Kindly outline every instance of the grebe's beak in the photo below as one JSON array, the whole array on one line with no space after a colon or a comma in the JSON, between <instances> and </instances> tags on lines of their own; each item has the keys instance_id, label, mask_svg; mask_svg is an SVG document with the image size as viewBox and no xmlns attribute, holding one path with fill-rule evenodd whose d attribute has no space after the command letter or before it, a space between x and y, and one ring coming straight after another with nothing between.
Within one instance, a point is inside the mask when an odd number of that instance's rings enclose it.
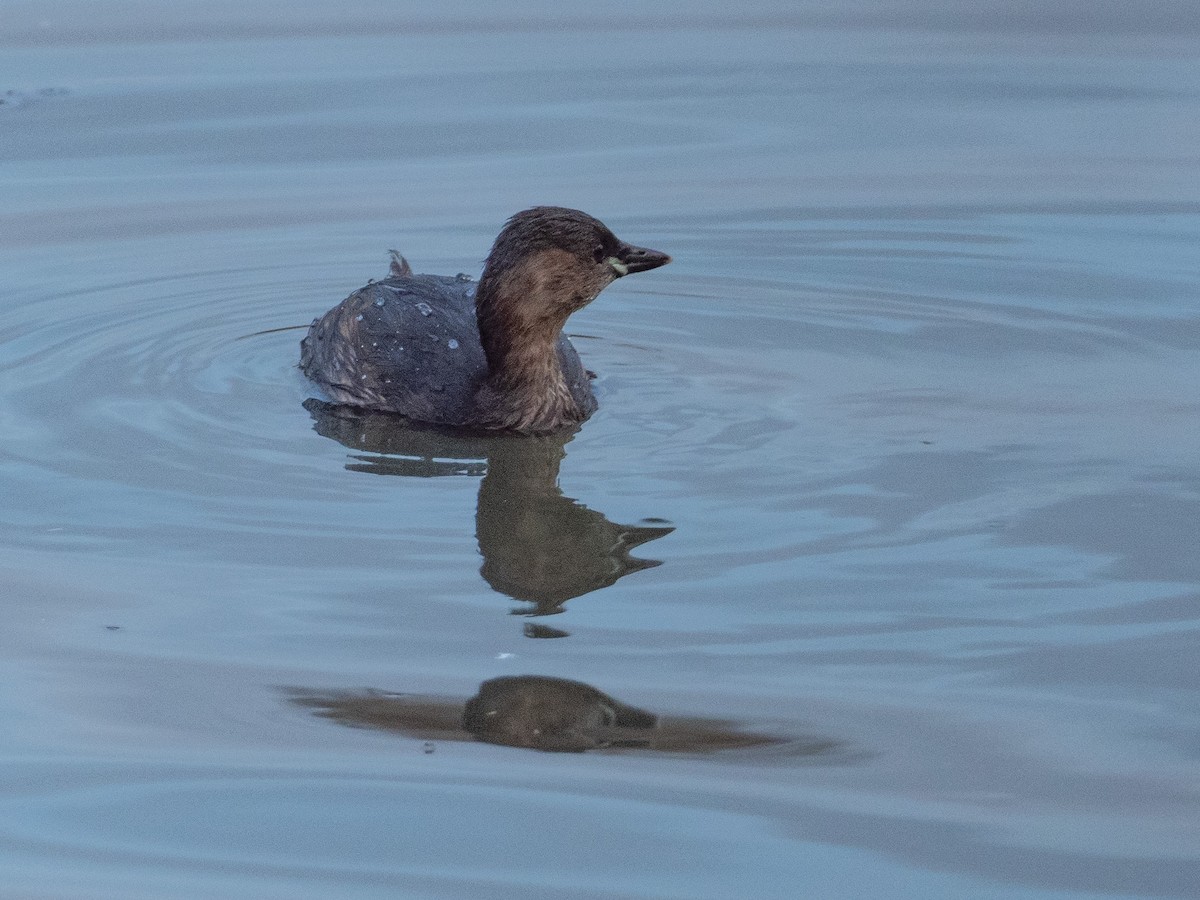
<instances>
[{"instance_id":1,"label":"grebe's beak","mask_svg":"<svg viewBox=\"0 0 1200 900\"><path fill-rule=\"evenodd\" d=\"M637 272L647 271L665 265L671 261L671 257L659 251L626 244L622 244L615 255L608 257L606 261L613 269L618 277Z\"/></svg>"}]
</instances>

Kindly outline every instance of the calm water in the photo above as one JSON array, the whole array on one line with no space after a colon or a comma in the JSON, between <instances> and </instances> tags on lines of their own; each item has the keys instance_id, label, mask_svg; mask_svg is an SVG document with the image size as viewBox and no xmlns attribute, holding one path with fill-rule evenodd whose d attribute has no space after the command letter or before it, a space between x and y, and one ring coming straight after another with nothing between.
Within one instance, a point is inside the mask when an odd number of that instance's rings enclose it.
<instances>
[{"instance_id":1,"label":"calm water","mask_svg":"<svg viewBox=\"0 0 1200 900\"><path fill-rule=\"evenodd\" d=\"M601 4L570 12L533 0L483 19L467 4L7 2L0 16L0 569L0 880L11 897L1194 897L1200 884L1200 251L1200 17L1191 3L877 4ZM398 245L420 271L474 274L505 217L536 202L580 206L625 238L673 253L671 267L618 282L568 326L596 382L602 410L568 441L458 441L385 423L309 414L295 330L387 266L386 249ZM681 740L575 755L478 743L456 728L462 704L485 680L508 674L571 678L661 717Z\"/></svg>"}]
</instances>

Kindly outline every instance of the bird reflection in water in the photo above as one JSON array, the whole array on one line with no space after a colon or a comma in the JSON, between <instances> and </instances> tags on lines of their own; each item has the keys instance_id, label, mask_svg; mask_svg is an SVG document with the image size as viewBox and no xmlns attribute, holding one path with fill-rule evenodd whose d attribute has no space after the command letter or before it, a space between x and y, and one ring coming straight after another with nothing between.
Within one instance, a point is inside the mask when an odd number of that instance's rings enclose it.
<instances>
[{"instance_id":1,"label":"bird reflection in water","mask_svg":"<svg viewBox=\"0 0 1200 900\"><path fill-rule=\"evenodd\" d=\"M662 564L658 561L630 556L630 550L671 533L674 527L650 519L639 525L619 525L563 494L558 485L559 467L574 431L538 436L448 433L414 424L393 415L334 405L311 399L304 404L314 419L316 432L360 452L346 468L367 473L421 477L454 475L483 476L477 503L476 534L483 561L480 575L499 593L533 605L516 613L543 616L561 612L567 600L611 585L625 575ZM543 626L525 629L529 637L562 637L567 632Z\"/></svg>"},{"instance_id":2,"label":"bird reflection in water","mask_svg":"<svg viewBox=\"0 0 1200 900\"><path fill-rule=\"evenodd\" d=\"M651 729L657 728L658 716L625 704L582 682L537 676L506 676L484 681L476 696L466 702L463 713L463 727L482 741L511 746L566 752L576 752L608 746L647 746Z\"/></svg>"},{"instance_id":3,"label":"bird reflection in water","mask_svg":"<svg viewBox=\"0 0 1200 900\"><path fill-rule=\"evenodd\" d=\"M844 755L844 744L828 738L799 738L744 731L731 721L705 718L663 716L623 703L585 683L553 677L524 675L498 677L482 683L477 694L464 703L461 699L371 691L319 693L298 689L290 691L292 702L346 726L392 731L423 741L463 741L472 739L494 744L553 752L567 752L635 750L690 754L772 747L790 756L817 756Z\"/></svg>"},{"instance_id":4,"label":"bird reflection in water","mask_svg":"<svg viewBox=\"0 0 1200 900\"><path fill-rule=\"evenodd\" d=\"M309 399L304 404L315 420L314 430L356 451L346 468L363 473L417 477L483 476L478 496L476 530L484 578L495 591L531 604L526 616L560 613L568 600L611 585L627 574L660 565L658 561L631 557L630 550L671 533L673 527L651 519L640 525L621 525L563 495L558 486L559 467L574 431L535 436L477 433L448 433L394 416ZM372 690L326 693L297 689L290 692L292 702L346 726L393 731L428 742L473 740L552 752L637 750L697 754L745 748L778 747L788 756L825 756L841 749L840 742L824 739L800 739L745 731L727 720L661 716L621 702L582 682L546 676L502 676L484 682L471 699L391 693ZM530 621L525 627L526 636L543 638L566 637L568 632Z\"/></svg>"}]
</instances>

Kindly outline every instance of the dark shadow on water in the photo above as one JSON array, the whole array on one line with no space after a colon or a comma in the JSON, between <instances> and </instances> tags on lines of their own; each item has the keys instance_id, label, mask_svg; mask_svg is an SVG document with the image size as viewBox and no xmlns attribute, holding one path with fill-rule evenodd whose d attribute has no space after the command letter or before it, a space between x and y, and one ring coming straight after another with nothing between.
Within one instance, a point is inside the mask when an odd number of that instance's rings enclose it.
<instances>
[{"instance_id":1,"label":"dark shadow on water","mask_svg":"<svg viewBox=\"0 0 1200 900\"><path fill-rule=\"evenodd\" d=\"M469 699L395 693L369 690L324 693L289 688L289 701L345 726L391 731L424 741L477 741L548 752L639 751L700 755L737 750L757 750L790 757L852 757L843 743L829 738L784 736L744 730L729 720L689 717L663 716L623 703L580 681L529 675L497 677L482 683L477 694Z\"/></svg>"},{"instance_id":2,"label":"dark shadow on water","mask_svg":"<svg viewBox=\"0 0 1200 900\"><path fill-rule=\"evenodd\" d=\"M632 557L630 550L671 533L675 528L665 524L620 525L564 495L558 485L559 468L574 431L542 436L451 433L414 424L400 417L329 404L311 398L303 404L314 418L316 432L358 452L346 468L370 474L417 477L482 476L476 512L476 534L483 561L480 574L496 592L532 604L531 608L513 611L523 615L549 615L561 612L567 600L610 586L627 574L660 565L661 561ZM525 629L529 637L560 637L566 634L556 629Z\"/></svg>"}]
</instances>

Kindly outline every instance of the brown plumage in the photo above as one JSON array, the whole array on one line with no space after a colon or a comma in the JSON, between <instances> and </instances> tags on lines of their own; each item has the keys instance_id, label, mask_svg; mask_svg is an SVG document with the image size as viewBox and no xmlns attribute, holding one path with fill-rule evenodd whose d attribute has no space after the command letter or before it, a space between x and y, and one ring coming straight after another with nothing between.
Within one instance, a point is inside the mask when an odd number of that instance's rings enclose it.
<instances>
[{"instance_id":1,"label":"brown plumage","mask_svg":"<svg viewBox=\"0 0 1200 900\"><path fill-rule=\"evenodd\" d=\"M496 239L477 285L468 278L413 274L407 262L394 250L389 278L363 287L313 323L301 345L301 369L336 402L404 415L418 421L451 426L544 433L583 421L597 408L586 371L562 329L570 314L588 304L617 277L662 266L671 260L665 253L625 244L598 220L580 211L557 207L535 207L512 216Z\"/></svg>"}]
</instances>

